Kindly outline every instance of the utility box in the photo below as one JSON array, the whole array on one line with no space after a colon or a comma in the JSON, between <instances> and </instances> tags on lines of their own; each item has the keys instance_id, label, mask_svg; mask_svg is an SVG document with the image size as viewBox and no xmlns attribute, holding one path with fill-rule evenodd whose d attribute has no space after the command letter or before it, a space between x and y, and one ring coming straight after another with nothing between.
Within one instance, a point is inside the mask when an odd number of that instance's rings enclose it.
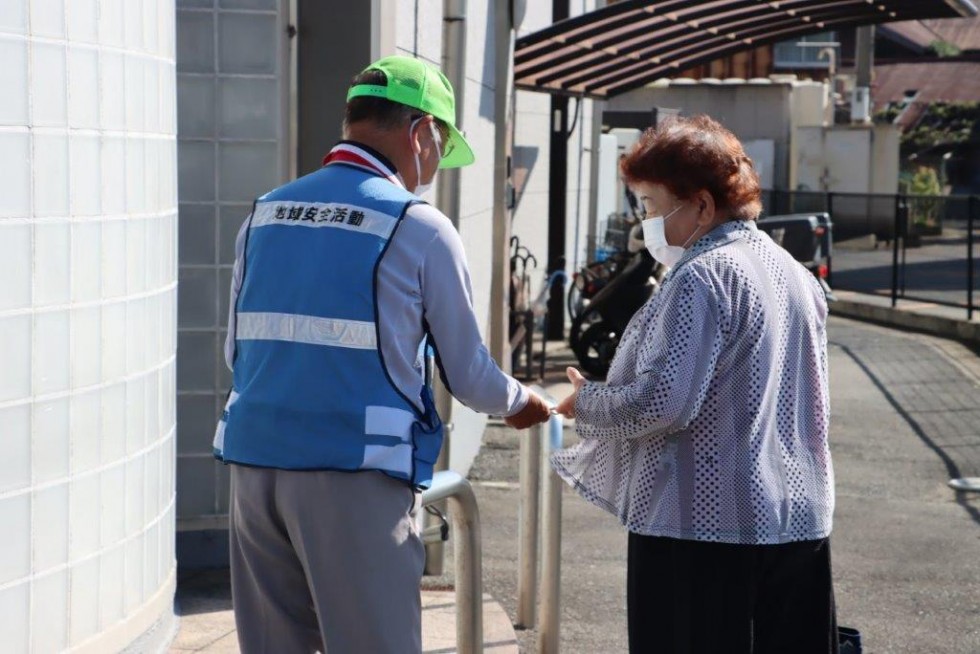
<instances>
[{"instance_id":1,"label":"utility box","mask_svg":"<svg viewBox=\"0 0 980 654\"><path fill-rule=\"evenodd\" d=\"M866 123L870 121L871 96L870 88L863 86L854 87L851 98L851 119L852 123Z\"/></svg>"},{"instance_id":2,"label":"utility box","mask_svg":"<svg viewBox=\"0 0 980 654\"><path fill-rule=\"evenodd\" d=\"M795 190L869 194L895 194L898 190L899 156L899 131L894 125L838 125L819 127L799 127L796 132L797 154L795 182L791 188Z\"/></svg>"},{"instance_id":3,"label":"utility box","mask_svg":"<svg viewBox=\"0 0 980 654\"><path fill-rule=\"evenodd\" d=\"M798 152L796 190L834 193L831 210L836 238L844 239L871 234L886 240L893 238L895 215L894 196L898 190L899 156L899 131L894 125L841 125L837 126L797 128Z\"/></svg>"}]
</instances>

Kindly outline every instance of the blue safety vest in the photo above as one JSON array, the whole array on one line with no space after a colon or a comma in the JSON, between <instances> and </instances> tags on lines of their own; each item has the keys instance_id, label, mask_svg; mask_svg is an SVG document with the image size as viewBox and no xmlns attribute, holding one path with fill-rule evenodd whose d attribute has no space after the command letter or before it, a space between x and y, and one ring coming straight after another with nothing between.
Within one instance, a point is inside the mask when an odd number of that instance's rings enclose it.
<instances>
[{"instance_id":1,"label":"blue safety vest","mask_svg":"<svg viewBox=\"0 0 980 654\"><path fill-rule=\"evenodd\" d=\"M246 233L242 283L236 304L235 347L233 385L214 439L215 455L226 462L291 470L379 471L418 487L429 487L444 432L427 385L423 385L421 410L394 385L386 368L379 341L377 291L379 264L408 207L419 198L383 177L345 163L334 163L262 196L255 204Z\"/></svg>"}]
</instances>

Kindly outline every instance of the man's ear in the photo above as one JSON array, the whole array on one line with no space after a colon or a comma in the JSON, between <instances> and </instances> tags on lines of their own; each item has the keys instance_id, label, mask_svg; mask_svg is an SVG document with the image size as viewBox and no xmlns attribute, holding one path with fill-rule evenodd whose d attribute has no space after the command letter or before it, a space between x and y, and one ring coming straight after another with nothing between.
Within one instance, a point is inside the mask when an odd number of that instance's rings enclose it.
<instances>
[{"instance_id":1,"label":"man's ear","mask_svg":"<svg viewBox=\"0 0 980 654\"><path fill-rule=\"evenodd\" d=\"M422 146L419 136L422 132L419 128L424 122L424 118L413 124L411 120L409 124L411 128L410 137L410 143L414 154L421 154Z\"/></svg>"},{"instance_id":2,"label":"man's ear","mask_svg":"<svg viewBox=\"0 0 980 654\"><path fill-rule=\"evenodd\" d=\"M423 149L434 147L434 143L431 143L431 138L427 138L426 141L429 145L425 146L422 141L421 134L431 135L432 125L435 121L434 117L430 115L426 115L418 120L413 131L412 140L412 145L413 149L416 154L422 154Z\"/></svg>"}]
</instances>

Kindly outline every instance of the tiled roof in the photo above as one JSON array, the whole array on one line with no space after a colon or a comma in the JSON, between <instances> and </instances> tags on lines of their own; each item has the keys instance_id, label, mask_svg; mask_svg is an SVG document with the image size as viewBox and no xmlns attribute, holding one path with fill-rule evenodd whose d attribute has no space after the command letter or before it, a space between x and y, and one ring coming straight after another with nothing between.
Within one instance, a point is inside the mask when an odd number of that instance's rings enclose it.
<instances>
[{"instance_id":1,"label":"tiled roof","mask_svg":"<svg viewBox=\"0 0 980 654\"><path fill-rule=\"evenodd\" d=\"M942 40L955 45L963 51L980 51L980 17L972 18L942 19L929 19L920 21L928 30L936 34Z\"/></svg>"},{"instance_id":2,"label":"tiled roof","mask_svg":"<svg viewBox=\"0 0 980 654\"><path fill-rule=\"evenodd\" d=\"M920 92L916 102L955 101L980 101L980 61L967 61L945 62L940 61L931 63L911 63L889 64L876 66L872 90L873 102L878 106L903 99L908 91L915 90Z\"/></svg>"}]
</instances>

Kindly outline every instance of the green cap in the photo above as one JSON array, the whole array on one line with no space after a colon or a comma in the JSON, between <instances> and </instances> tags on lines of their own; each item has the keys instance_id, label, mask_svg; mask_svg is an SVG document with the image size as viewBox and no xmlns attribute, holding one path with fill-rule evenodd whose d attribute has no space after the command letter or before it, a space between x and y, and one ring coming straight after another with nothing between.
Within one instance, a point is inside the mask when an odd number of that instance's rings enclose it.
<instances>
[{"instance_id":1,"label":"green cap","mask_svg":"<svg viewBox=\"0 0 980 654\"><path fill-rule=\"evenodd\" d=\"M444 157L440 162L439 168L452 168L470 165L475 161L474 153L463 135L455 126L456 119L454 91L450 82L438 69L412 57L395 55L383 58L373 63L363 71L378 70L387 76L387 86L364 84L352 86L347 95L347 101L357 97L378 97L418 109L439 119L448 126L449 133L448 143L443 145Z\"/></svg>"}]
</instances>

